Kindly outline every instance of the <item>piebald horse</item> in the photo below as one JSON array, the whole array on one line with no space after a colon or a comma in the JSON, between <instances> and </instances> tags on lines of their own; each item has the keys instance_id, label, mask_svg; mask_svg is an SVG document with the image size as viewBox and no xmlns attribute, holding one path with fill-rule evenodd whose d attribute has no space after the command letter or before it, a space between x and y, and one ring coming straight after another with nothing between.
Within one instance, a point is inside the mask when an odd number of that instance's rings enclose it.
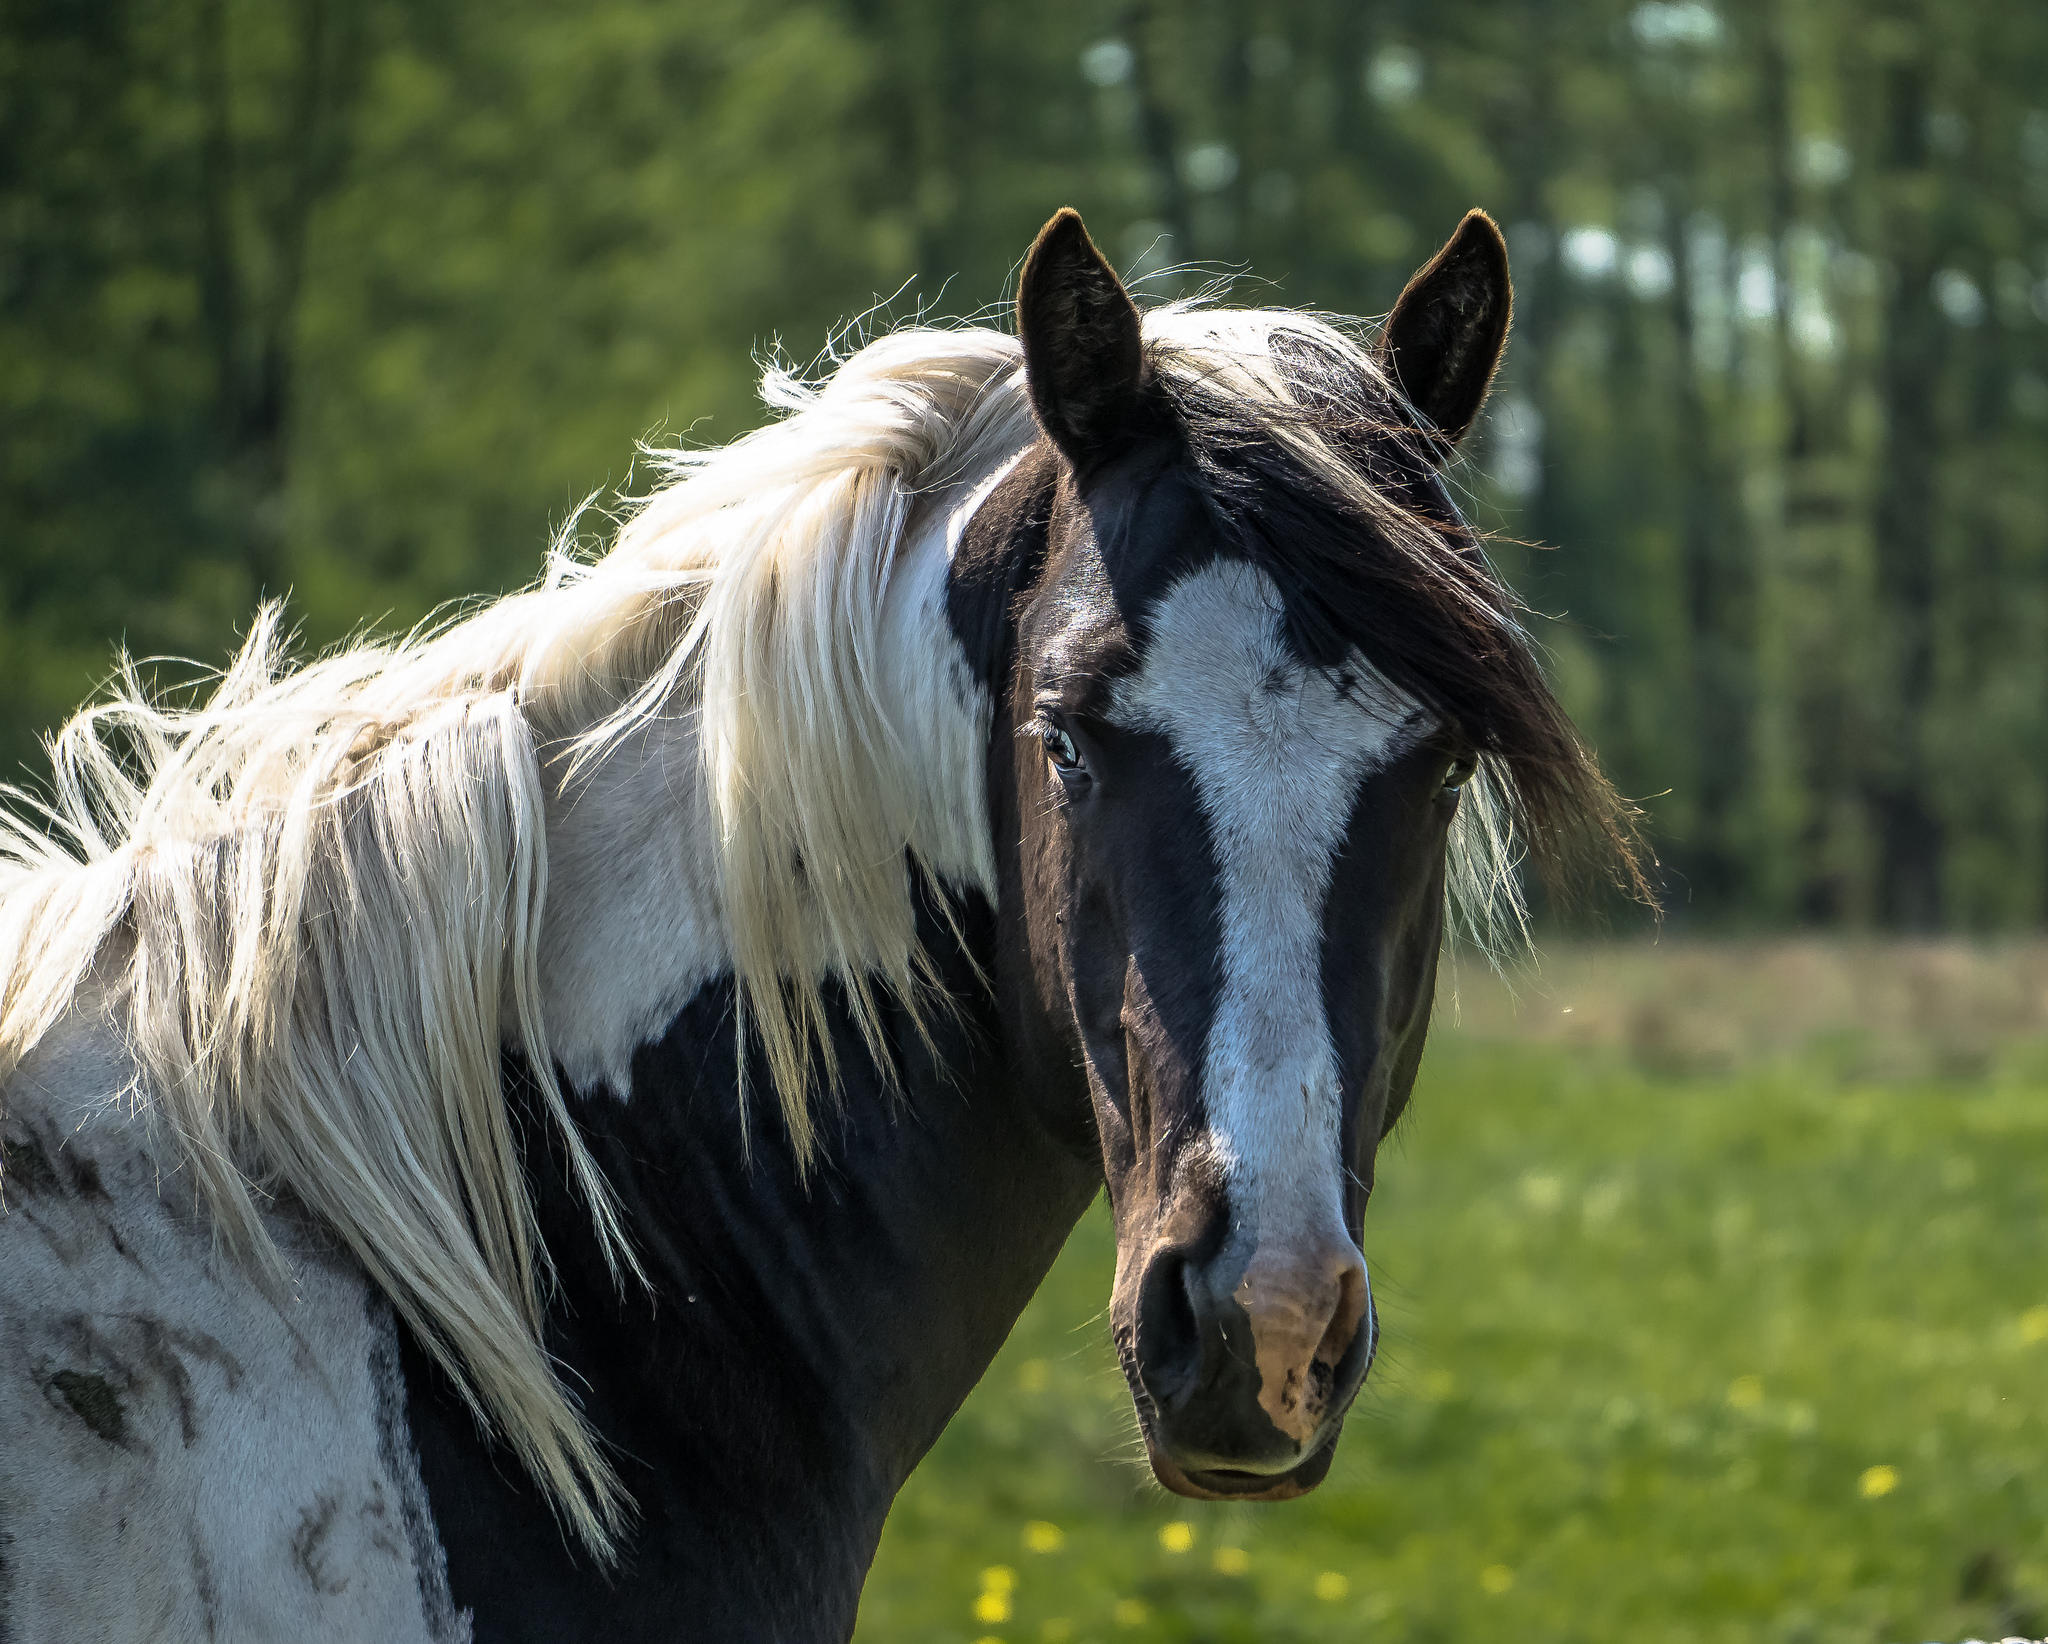
<instances>
[{"instance_id":1,"label":"piebald horse","mask_svg":"<svg viewBox=\"0 0 2048 1644\"><path fill-rule=\"evenodd\" d=\"M51 796L14 804L0 880L0 1639L46 1641L845 1640L891 1499L981 1375L1083 1210L1106 1185L1117 1234L1112 1331L1157 1479L1191 1499L1282 1501L1322 1481L1378 1338L1361 1237L1377 1147L1406 1105L1449 922L1514 933L1517 860L1635 875L1630 820L1547 688L1516 614L1438 476L1479 411L1508 331L1511 297L1501 236L1476 212L1409 286L1376 340L1304 314L1171 304L1142 315L1070 211L1037 238L1021 277L1017 330L912 328L869 342L818 383L769 374L780 419L720 450L680 453L601 558L558 547L540 584L433 629L287 666L271 611L204 703L154 701L133 675L56 737Z\"/></svg>"}]
</instances>

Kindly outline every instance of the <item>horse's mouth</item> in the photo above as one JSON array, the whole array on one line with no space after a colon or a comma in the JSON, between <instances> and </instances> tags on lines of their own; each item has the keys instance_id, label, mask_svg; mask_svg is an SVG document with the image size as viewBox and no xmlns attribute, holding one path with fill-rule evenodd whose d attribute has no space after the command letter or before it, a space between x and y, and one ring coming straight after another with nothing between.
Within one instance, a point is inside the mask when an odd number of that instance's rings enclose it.
<instances>
[{"instance_id":1,"label":"horse's mouth","mask_svg":"<svg viewBox=\"0 0 2048 1644\"><path fill-rule=\"evenodd\" d=\"M1305 1458L1281 1472L1265 1472L1224 1467L1186 1468L1171 1458L1156 1437L1157 1408L1136 1367L1129 1332L1116 1332L1119 1361L1124 1372L1154 1477L1171 1493L1190 1499L1211 1501L1270 1502L1289 1500L1306 1495L1322 1483L1332 1466L1343 1425L1342 1412L1329 1422L1327 1434Z\"/></svg>"},{"instance_id":2,"label":"horse's mouth","mask_svg":"<svg viewBox=\"0 0 2048 1644\"><path fill-rule=\"evenodd\" d=\"M1273 1474L1227 1469L1183 1469L1162 1452L1147 1429L1144 1434L1150 1465L1160 1484L1173 1493L1193 1500L1267 1502L1295 1499L1315 1489L1326 1478L1335 1456L1339 1433L1335 1431L1304 1460L1285 1472Z\"/></svg>"}]
</instances>

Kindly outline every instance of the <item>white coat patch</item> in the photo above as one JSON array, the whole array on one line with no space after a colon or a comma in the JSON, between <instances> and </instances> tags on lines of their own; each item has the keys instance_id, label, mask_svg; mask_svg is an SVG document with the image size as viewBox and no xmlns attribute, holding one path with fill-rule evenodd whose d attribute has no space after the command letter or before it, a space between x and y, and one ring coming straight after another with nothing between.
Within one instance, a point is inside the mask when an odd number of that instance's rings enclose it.
<instances>
[{"instance_id":1,"label":"white coat patch","mask_svg":"<svg viewBox=\"0 0 2048 1644\"><path fill-rule=\"evenodd\" d=\"M133 1069L114 1035L82 1009L53 1033L0 1093L0 1455L0 1635L14 1644L157 1644L166 1640L217 1640L229 1644L468 1644L469 1616L455 1609L410 1436L390 1311L349 1258L302 1222L270 1219L293 1276L284 1294L266 1295L236 1258L215 1248L214 1234L121 1096Z\"/></svg>"},{"instance_id":2,"label":"white coat patch","mask_svg":"<svg viewBox=\"0 0 2048 1644\"><path fill-rule=\"evenodd\" d=\"M701 770L694 717L653 724L612 751L598 768L549 798L548 815L549 886L539 950L543 1016L554 1055L573 1086L629 1095L634 1050L660 1035L706 981L730 968L713 855L706 845L716 825Z\"/></svg>"}]
</instances>

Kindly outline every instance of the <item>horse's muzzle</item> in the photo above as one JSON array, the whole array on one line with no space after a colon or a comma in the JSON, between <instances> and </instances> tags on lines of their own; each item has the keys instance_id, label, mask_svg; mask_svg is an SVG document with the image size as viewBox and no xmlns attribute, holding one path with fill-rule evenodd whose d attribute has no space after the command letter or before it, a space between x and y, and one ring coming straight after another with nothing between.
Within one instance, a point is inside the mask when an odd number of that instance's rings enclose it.
<instances>
[{"instance_id":1,"label":"horse's muzzle","mask_svg":"<svg viewBox=\"0 0 2048 1644\"><path fill-rule=\"evenodd\" d=\"M1142 1389L1139 1405L1155 1472L1165 1486L1187 1496L1275 1499L1312 1489L1327 1470L1342 1417L1368 1370L1378 1334L1364 1262L1348 1238L1317 1241L1306 1249L1259 1250L1247 1265L1200 1262L1173 1248L1156 1251L1141 1280L1136 1307L1135 1350L1128 1365Z\"/></svg>"}]
</instances>

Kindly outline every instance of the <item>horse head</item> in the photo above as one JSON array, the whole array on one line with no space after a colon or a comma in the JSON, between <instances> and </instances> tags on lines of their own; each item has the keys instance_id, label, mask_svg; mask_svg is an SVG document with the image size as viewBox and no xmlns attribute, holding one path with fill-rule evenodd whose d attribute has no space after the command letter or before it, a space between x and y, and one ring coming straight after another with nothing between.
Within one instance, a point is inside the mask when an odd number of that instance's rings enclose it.
<instances>
[{"instance_id":1,"label":"horse head","mask_svg":"<svg viewBox=\"0 0 2048 1644\"><path fill-rule=\"evenodd\" d=\"M1329 1470L1343 1418L1371 1365L1379 1332L1360 1238L1377 1147L1405 1106L1430 1018L1453 827L1475 771L1513 763L1517 735L1557 726L1516 694L1551 703L1511 615L1435 472L1474 420L1505 342L1510 302L1505 253L1494 225L1476 212L1406 291L1373 355L1316 326L1267 336L1257 362L1171 354L1172 311L1146 323L1071 211L1041 233L1023 273L1018 311L1029 393L1044 438L980 510L955 573L965 585L1003 563L1008 630L991 787L1017 841L1002 891L1018 957L1002 988L1020 1041L1041 1046L1040 1065L1080 1068L1117 1232L1112 1328L1156 1476L1177 1494L1279 1500L1312 1489Z\"/></svg>"}]
</instances>

